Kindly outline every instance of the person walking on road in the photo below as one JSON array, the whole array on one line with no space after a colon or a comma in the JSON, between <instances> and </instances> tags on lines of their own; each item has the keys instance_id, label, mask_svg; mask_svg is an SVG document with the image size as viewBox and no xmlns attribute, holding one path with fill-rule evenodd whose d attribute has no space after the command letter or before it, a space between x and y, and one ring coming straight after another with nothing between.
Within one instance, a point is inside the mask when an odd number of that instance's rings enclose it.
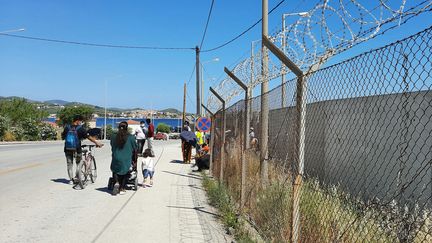
<instances>
[{"instance_id":1,"label":"person walking on road","mask_svg":"<svg viewBox=\"0 0 432 243\"><path fill-rule=\"evenodd\" d=\"M65 140L64 152L65 154L67 165L67 170L69 178L70 179L69 184L74 184L78 182L77 178L79 171L80 166L79 166L82 159L82 154L81 141L86 138L92 142L98 147L102 147L103 145L101 142L97 141L95 137L89 135L87 131L83 125L84 118L80 115L75 115L73 119L71 124L66 125L61 135L62 139ZM75 156L76 168L76 172L74 177L73 170L73 160Z\"/></svg>"},{"instance_id":2,"label":"person walking on road","mask_svg":"<svg viewBox=\"0 0 432 243\"><path fill-rule=\"evenodd\" d=\"M154 126L152 122L151 123L151 119L146 119L146 121L148 125L147 140L148 140L147 144L148 142L148 149L150 149L152 153L153 156L154 154L153 147L154 131Z\"/></svg>"},{"instance_id":3,"label":"person walking on road","mask_svg":"<svg viewBox=\"0 0 432 243\"><path fill-rule=\"evenodd\" d=\"M144 146L145 144L146 138L145 131L147 130L145 126L145 122L143 121L140 122L140 127L136 128L135 133L136 138L138 146L138 154L141 155L142 155Z\"/></svg>"},{"instance_id":4,"label":"person walking on road","mask_svg":"<svg viewBox=\"0 0 432 243\"><path fill-rule=\"evenodd\" d=\"M150 186L150 188L153 184L153 177L155 170L155 166L152 154L150 149L146 149L144 152L143 156L142 165L143 178L144 178L142 185L143 187ZM147 180L148 177L150 179L149 184L146 184Z\"/></svg>"},{"instance_id":5,"label":"person walking on road","mask_svg":"<svg viewBox=\"0 0 432 243\"><path fill-rule=\"evenodd\" d=\"M114 182L114 186L112 194L117 195L118 193L123 194L125 193L125 187L127 178L127 174L131 165L133 153L137 150L138 146L136 142L135 137L128 132L128 125L126 121L121 121L118 127L118 132L112 135L111 142L112 159L110 168L113 173Z\"/></svg>"},{"instance_id":6,"label":"person walking on road","mask_svg":"<svg viewBox=\"0 0 432 243\"><path fill-rule=\"evenodd\" d=\"M184 128L180 135L181 140L182 144L182 152L183 162L186 163L190 163L191 161L191 155L192 147L195 146L196 146L197 139L195 135L192 131L188 131L186 127L184 127Z\"/></svg>"}]
</instances>

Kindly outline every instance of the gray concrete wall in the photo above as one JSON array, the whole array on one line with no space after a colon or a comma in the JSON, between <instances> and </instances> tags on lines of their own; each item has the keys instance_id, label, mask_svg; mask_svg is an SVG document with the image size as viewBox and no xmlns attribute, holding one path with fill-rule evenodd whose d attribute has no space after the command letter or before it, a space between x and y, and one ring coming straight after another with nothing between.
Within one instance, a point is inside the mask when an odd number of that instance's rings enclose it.
<instances>
[{"instance_id":1,"label":"gray concrete wall","mask_svg":"<svg viewBox=\"0 0 432 243\"><path fill-rule=\"evenodd\" d=\"M342 189L352 195L358 196L366 200L376 197L382 200L389 200L394 199L401 203L427 203L431 208L432 186L432 92L414 92L407 95L398 94L356 98L319 102L307 105L306 125L305 176L318 178L322 182L328 185L337 185ZM283 109L271 110L269 125L269 156L289 164L293 161L292 150L294 142L293 129L295 111L293 107Z\"/></svg>"}]
</instances>

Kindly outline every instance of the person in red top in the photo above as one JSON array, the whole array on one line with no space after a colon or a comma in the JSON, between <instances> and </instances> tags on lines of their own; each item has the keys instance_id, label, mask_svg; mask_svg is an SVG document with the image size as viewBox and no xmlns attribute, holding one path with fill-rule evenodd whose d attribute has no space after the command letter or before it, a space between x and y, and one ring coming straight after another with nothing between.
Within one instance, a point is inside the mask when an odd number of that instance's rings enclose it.
<instances>
[{"instance_id":1,"label":"person in red top","mask_svg":"<svg viewBox=\"0 0 432 243\"><path fill-rule=\"evenodd\" d=\"M150 119L146 119L146 121L148 125L147 139L148 149L150 149L152 153L153 157L154 155L153 147L154 131L154 126Z\"/></svg>"}]
</instances>

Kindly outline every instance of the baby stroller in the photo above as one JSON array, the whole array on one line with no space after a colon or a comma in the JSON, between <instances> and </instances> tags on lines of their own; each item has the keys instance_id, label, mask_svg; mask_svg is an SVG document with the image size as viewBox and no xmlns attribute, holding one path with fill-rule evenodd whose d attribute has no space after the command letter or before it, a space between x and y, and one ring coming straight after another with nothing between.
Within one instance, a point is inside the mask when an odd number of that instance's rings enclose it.
<instances>
[{"instance_id":1,"label":"baby stroller","mask_svg":"<svg viewBox=\"0 0 432 243\"><path fill-rule=\"evenodd\" d=\"M132 155L132 159L131 166L129 169L128 173L125 175L127 176L126 185L132 185L132 189L135 191L137 191L138 187L138 174L137 169L138 155L138 151L134 151ZM113 177L110 177L108 183L108 189L112 191L114 187L115 182Z\"/></svg>"}]
</instances>

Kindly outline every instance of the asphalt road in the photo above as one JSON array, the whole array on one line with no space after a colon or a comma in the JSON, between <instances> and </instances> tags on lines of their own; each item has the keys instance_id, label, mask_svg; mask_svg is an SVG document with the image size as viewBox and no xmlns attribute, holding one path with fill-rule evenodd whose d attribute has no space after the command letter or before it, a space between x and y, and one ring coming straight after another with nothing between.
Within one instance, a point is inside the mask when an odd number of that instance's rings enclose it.
<instances>
[{"instance_id":1,"label":"asphalt road","mask_svg":"<svg viewBox=\"0 0 432 243\"><path fill-rule=\"evenodd\" d=\"M0 226L0 242L170 242L227 242L231 241L217 221L217 213L207 205L205 195L201 187L201 176L197 173L192 173L189 165L178 163L181 159L179 140L155 141L156 166L155 185L151 188L140 188L137 192L130 190L124 195L112 196L106 187L108 179L111 175L110 168L110 147L108 143L101 149L97 149L95 155L98 167L98 177L96 182L87 186L84 190L74 189L68 182L63 146L63 142L47 142L0 145ZM143 179L140 173L140 185Z\"/></svg>"}]
</instances>

